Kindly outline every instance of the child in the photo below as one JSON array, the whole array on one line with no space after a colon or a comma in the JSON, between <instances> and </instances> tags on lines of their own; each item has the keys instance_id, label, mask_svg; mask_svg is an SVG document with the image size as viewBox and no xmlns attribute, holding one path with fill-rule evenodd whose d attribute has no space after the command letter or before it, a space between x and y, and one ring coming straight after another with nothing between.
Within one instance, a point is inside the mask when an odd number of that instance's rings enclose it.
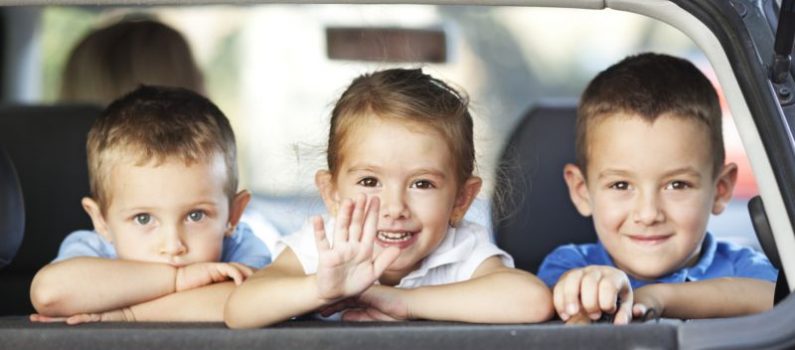
<instances>
[{"instance_id":1,"label":"child","mask_svg":"<svg viewBox=\"0 0 795 350\"><path fill-rule=\"evenodd\" d=\"M627 58L599 74L588 86L580 101L576 126L576 164L565 165L564 175L573 203L583 216L592 215L599 243L561 246L547 256L540 268L539 277L552 287L555 309L562 320L573 323L588 322L611 314L617 324L628 323L632 318L651 315L678 318L726 317L763 311L772 307L776 271L763 255L752 250L717 241L706 229L709 214L720 214L731 198L737 175L736 164L725 164L720 109L717 94L708 79L693 65L685 60L659 54L643 54Z\"/></svg>"},{"instance_id":2,"label":"child","mask_svg":"<svg viewBox=\"0 0 795 350\"><path fill-rule=\"evenodd\" d=\"M259 271L233 293L227 303L225 318L227 325L234 328L268 326L315 310L326 316L342 310L344 320L384 320L425 319L473 322L542 322L553 315L550 290L533 275L512 268L512 258L491 243L487 228L461 220L481 186L481 180L473 176L474 156L472 121L466 99L446 84L417 70L390 69L358 77L345 91L332 112L328 149L328 170L318 171L316 183L328 210L336 219L325 222L317 216L304 229L285 239L286 247L271 266Z\"/></svg>"},{"instance_id":3,"label":"child","mask_svg":"<svg viewBox=\"0 0 795 350\"><path fill-rule=\"evenodd\" d=\"M265 245L239 219L250 198L248 191L237 191L236 149L234 135L228 120L214 104L198 94L185 89L149 86L139 88L112 103L94 123L88 137L87 145L91 198L83 198L82 205L92 220L95 231L78 231L69 235L62 244L57 259L37 272L31 287L31 299L38 313L31 316L32 321L66 321L71 324L90 321L221 321L223 316L223 305L230 292L256 269L270 262L270 255Z\"/></svg>"}]
</instances>

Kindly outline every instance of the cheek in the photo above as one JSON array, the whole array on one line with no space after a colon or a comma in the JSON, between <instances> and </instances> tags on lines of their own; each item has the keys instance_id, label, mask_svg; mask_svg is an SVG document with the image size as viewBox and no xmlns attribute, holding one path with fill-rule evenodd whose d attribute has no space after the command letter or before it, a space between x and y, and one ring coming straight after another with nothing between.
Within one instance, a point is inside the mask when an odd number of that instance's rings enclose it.
<instances>
[{"instance_id":1,"label":"cheek","mask_svg":"<svg viewBox=\"0 0 795 350\"><path fill-rule=\"evenodd\" d=\"M624 222L629 217L630 209L622 200L618 200L615 198L607 198L604 196L597 196L599 195L593 197L592 208L593 212L592 216L594 219L596 226L602 229L607 229L613 231L617 230Z\"/></svg>"}]
</instances>

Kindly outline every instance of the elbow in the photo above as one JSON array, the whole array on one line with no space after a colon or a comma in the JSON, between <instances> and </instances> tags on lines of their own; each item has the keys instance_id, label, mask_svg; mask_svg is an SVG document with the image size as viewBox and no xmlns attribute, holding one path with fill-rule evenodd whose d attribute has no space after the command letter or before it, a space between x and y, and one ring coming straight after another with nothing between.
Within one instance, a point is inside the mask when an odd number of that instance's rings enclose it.
<instances>
[{"instance_id":1,"label":"elbow","mask_svg":"<svg viewBox=\"0 0 795 350\"><path fill-rule=\"evenodd\" d=\"M539 285L534 283L532 286L529 286L520 298L522 307L517 309L523 311L520 317L519 323L538 323L547 321L553 318L555 313L554 306L552 300L552 292L544 285Z\"/></svg>"},{"instance_id":2,"label":"elbow","mask_svg":"<svg viewBox=\"0 0 795 350\"><path fill-rule=\"evenodd\" d=\"M40 314L48 316L63 316L67 314L63 308L66 303L65 301L66 297L52 275L47 270L47 266L36 274L31 284L30 295L31 302L36 311Z\"/></svg>"}]
</instances>

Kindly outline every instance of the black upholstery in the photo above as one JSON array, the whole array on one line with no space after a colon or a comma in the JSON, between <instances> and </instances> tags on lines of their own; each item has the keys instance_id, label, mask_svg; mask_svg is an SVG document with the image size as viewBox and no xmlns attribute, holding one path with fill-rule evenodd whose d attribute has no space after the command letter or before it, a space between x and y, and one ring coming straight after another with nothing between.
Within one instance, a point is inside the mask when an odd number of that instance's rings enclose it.
<instances>
[{"instance_id":1,"label":"black upholstery","mask_svg":"<svg viewBox=\"0 0 795 350\"><path fill-rule=\"evenodd\" d=\"M22 241L24 230L24 221L25 217L24 206L20 185L12 162L4 150L0 146L0 269L12 261Z\"/></svg>"},{"instance_id":2,"label":"black upholstery","mask_svg":"<svg viewBox=\"0 0 795 350\"><path fill-rule=\"evenodd\" d=\"M535 273L546 255L561 244L597 242L596 236L591 219L582 217L571 203L563 177L563 166L567 163L573 163L575 158L574 145L574 128L576 116L576 101L539 103L530 109L515 129L506 146L501 158L493 201L496 244L513 256L517 267Z\"/></svg>"},{"instance_id":3,"label":"black upholstery","mask_svg":"<svg viewBox=\"0 0 795 350\"><path fill-rule=\"evenodd\" d=\"M93 121L101 111L99 107L91 106L64 105L60 106L0 106L0 146L5 148L16 167L24 197L26 218L24 240L13 262L0 272L0 315L25 314L33 311L29 298L29 285L36 271L53 259L63 238L73 230L91 228L91 223L81 206L80 199L89 194L85 148L86 135Z\"/></svg>"},{"instance_id":4,"label":"black upholstery","mask_svg":"<svg viewBox=\"0 0 795 350\"><path fill-rule=\"evenodd\" d=\"M763 202L760 196L755 196L749 201L748 206L749 211L757 237L764 252L773 265L779 270L778 278L775 291L774 300L776 304L790 294L790 290L786 276L783 272L781 260L776 246L772 230L765 212Z\"/></svg>"}]
</instances>

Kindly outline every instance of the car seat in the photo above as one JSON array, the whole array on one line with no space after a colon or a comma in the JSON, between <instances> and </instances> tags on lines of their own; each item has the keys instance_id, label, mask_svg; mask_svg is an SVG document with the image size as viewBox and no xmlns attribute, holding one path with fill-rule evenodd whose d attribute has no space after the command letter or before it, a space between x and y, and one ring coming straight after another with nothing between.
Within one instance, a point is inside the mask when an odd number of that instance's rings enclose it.
<instances>
[{"instance_id":1,"label":"car seat","mask_svg":"<svg viewBox=\"0 0 795 350\"><path fill-rule=\"evenodd\" d=\"M13 164L5 151L0 146L0 268L6 266L14 257L22 241L24 230L24 224L25 214L21 191L18 179Z\"/></svg>"},{"instance_id":2,"label":"car seat","mask_svg":"<svg viewBox=\"0 0 795 350\"><path fill-rule=\"evenodd\" d=\"M764 209L764 205L761 197L757 195L750 200L748 204L749 211L757 237L764 252L774 267L779 270L778 279L776 285L774 297L774 302L777 303L787 297L791 293L786 276L783 272L781 260L777 249L771 227Z\"/></svg>"},{"instance_id":3,"label":"car seat","mask_svg":"<svg viewBox=\"0 0 795 350\"><path fill-rule=\"evenodd\" d=\"M517 267L535 274L545 256L560 245L571 243L579 244L597 241L591 218L580 216L571 202L563 176L563 168L566 163L575 163L575 137L576 101L567 101L543 101L531 107L520 121L508 141L501 156L496 178L495 190L492 199L492 209L496 244L513 256Z\"/></svg>"},{"instance_id":4,"label":"car seat","mask_svg":"<svg viewBox=\"0 0 795 350\"><path fill-rule=\"evenodd\" d=\"M32 278L39 269L54 259L60 244L64 237L73 230L92 228L91 222L81 207L81 198L89 194L85 146L87 134L91 125L101 111L99 107L87 105L58 105L54 106L0 106L0 145L6 150L17 170L24 199L24 209L26 214L24 238L15 258L9 265L0 271L0 315L19 315L33 312L29 296L29 289Z\"/></svg>"}]
</instances>

